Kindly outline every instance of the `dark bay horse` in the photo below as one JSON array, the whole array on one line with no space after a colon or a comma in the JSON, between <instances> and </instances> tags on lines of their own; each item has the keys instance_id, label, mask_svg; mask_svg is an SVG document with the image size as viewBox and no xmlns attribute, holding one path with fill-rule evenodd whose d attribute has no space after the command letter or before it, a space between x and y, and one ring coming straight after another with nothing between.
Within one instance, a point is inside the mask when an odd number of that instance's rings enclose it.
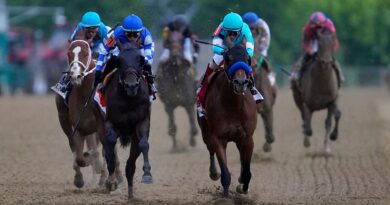
<instances>
[{"instance_id":1,"label":"dark bay horse","mask_svg":"<svg viewBox=\"0 0 390 205\"><path fill-rule=\"evenodd\" d=\"M168 115L168 134L173 138L173 144L172 151L174 152L178 151L176 138L177 128L175 122L174 110L181 105L184 108L188 115L189 119L189 123L191 127L190 132L190 145L195 147L196 143L195 137L198 132L195 120L195 107L196 97L194 71L189 62L184 59L183 52L183 46L184 37L179 31L174 31L169 34L167 42L168 42L168 47L170 51L170 55L168 61L159 67L157 71L157 79L156 77L159 92L158 92L160 100L164 103L165 110Z\"/></svg>"},{"instance_id":2,"label":"dark bay horse","mask_svg":"<svg viewBox=\"0 0 390 205\"><path fill-rule=\"evenodd\" d=\"M254 146L253 135L257 121L256 104L248 88L249 81L248 74L251 70L247 63L250 60L246 50L242 45L236 45L227 51L224 56L224 70L217 73L212 84L206 94L205 109L205 117L201 118L197 117L202 132L202 136L210 155L210 165L209 172L211 180L217 180L221 176L221 183L223 187L223 194L226 198L229 193L229 188L231 181L230 173L227 165L226 152L227 143L231 141L235 142L240 153L241 165L241 173L239 179L240 185L237 186L237 192L247 194L251 177L250 164ZM215 165L215 153L221 169L221 175L219 175Z\"/></svg>"},{"instance_id":3,"label":"dark bay horse","mask_svg":"<svg viewBox=\"0 0 390 205\"><path fill-rule=\"evenodd\" d=\"M73 88L69 96L68 107L65 103L64 100L60 95L56 94L55 98L60 124L69 141L69 145L74 156L74 160L73 167L76 173L74 179L74 185L79 188L83 187L84 183L83 176L80 167L85 167L92 164L93 168L93 174L97 173L101 174L99 185L103 185L107 177L107 172L99 157L98 147L100 140L104 133L103 125L104 125L97 106L93 102L88 103L84 111L82 111L86 102L93 91L94 71L95 64L92 58L89 43L81 38L86 35L81 31L77 33L78 40L71 41L68 51L68 61L69 69L67 72L70 78ZM85 140L89 151L83 152ZM77 127L76 130L73 135L73 130ZM76 123L79 122L78 127Z\"/></svg>"},{"instance_id":4,"label":"dark bay horse","mask_svg":"<svg viewBox=\"0 0 390 205\"><path fill-rule=\"evenodd\" d=\"M338 135L338 125L341 114L337 104L337 101L339 89L337 75L334 66L335 61L333 43L334 36L332 34L317 32L319 49L312 62L308 64L306 70L302 73L301 82L291 81L291 85L295 102L300 111L303 122L304 146L309 148L310 144L310 140L309 138L312 134L311 120L313 112L318 110L327 109L328 113L325 122L326 133L324 142L325 150L328 154L330 152L330 148L328 144L328 137L332 140L336 140ZM335 120L335 125L333 130L331 133L332 121L333 116Z\"/></svg>"},{"instance_id":5,"label":"dark bay horse","mask_svg":"<svg viewBox=\"0 0 390 205\"><path fill-rule=\"evenodd\" d=\"M131 143L130 154L126 164L126 176L128 184L128 199L133 198L133 179L136 167L136 161L142 151L144 161L142 183L152 183L151 167L148 160L149 143L148 143L150 127L151 107L147 82L144 78L143 73L144 58L135 42L122 44L117 40L120 53L117 59L118 69L113 75L111 80L106 87L105 99L107 99L106 108L106 122L105 126L106 134L106 141L105 145L107 166L109 172L109 176L106 184L107 188L111 191L116 189L118 185L116 179L113 175L116 161L114 151L118 136L122 146L127 146Z\"/></svg>"},{"instance_id":6,"label":"dark bay horse","mask_svg":"<svg viewBox=\"0 0 390 205\"><path fill-rule=\"evenodd\" d=\"M257 60L261 56L260 50L255 48L254 51L254 55L252 59L252 68L254 71L254 78L256 87L264 98L263 102L257 105L257 111L261 116L263 120L265 131L265 137L266 141L263 146L263 150L266 152L270 152L272 148L271 145L274 141L273 124L273 106L276 100L276 88L272 86L270 80L268 76L268 72L266 66L271 66L263 60L261 66ZM255 46L259 46L258 42Z\"/></svg>"}]
</instances>

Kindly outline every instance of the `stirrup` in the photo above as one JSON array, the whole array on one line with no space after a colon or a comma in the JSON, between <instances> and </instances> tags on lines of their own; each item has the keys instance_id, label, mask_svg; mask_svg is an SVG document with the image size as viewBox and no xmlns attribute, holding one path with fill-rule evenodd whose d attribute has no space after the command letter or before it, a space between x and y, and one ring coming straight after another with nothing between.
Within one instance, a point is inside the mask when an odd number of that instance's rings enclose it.
<instances>
[{"instance_id":1,"label":"stirrup","mask_svg":"<svg viewBox=\"0 0 390 205\"><path fill-rule=\"evenodd\" d=\"M253 97L257 104L263 101L264 99L264 98L261 94L256 88L257 87L253 87L250 89Z\"/></svg>"}]
</instances>

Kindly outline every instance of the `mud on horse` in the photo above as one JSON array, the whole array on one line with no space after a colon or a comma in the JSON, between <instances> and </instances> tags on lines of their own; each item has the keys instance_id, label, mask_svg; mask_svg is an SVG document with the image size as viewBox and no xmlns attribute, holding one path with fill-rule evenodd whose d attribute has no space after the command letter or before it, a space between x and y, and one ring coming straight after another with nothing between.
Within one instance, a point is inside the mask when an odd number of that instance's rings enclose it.
<instances>
[{"instance_id":1,"label":"mud on horse","mask_svg":"<svg viewBox=\"0 0 390 205\"><path fill-rule=\"evenodd\" d=\"M256 103L251 94L248 88L249 81L248 77L252 69L247 64L249 57L245 48L241 45L236 45L227 51L224 56L224 69L216 73L212 84L207 90L205 104L205 117L198 117L198 122L202 132L202 136L210 155L210 178L217 181L220 176L223 189L223 194L226 198L229 193L229 188L231 181L230 173L227 165L226 152L227 143L231 141L235 142L240 153L241 169L239 180L240 185L237 186L237 192L245 194L248 192L249 184L251 177L250 164L254 146L253 135L257 122ZM221 176L217 171L215 163L215 155L216 155L220 166Z\"/></svg>"},{"instance_id":2,"label":"mud on horse","mask_svg":"<svg viewBox=\"0 0 390 205\"><path fill-rule=\"evenodd\" d=\"M107 189L111 191L117 189L118 183L113 174L116 161L114 150L118 137L122 146L127 146L131 144L130 154L126 164L126 176L128 184L128 199L133 198L133 179L136 167L135 163L142 151L144 157L144 161L142 183L153 183L151 172L151 168L148 157L149 145L148 141L149 137L151 109L151 103L149 100L149 92L148 85L143 75L144 58L141 54L136 42L125 43L123 44L117 41L120 53L117 59L118 70L113 75L111 80L108 84L104 95L107 100L106 105L106 121L105 125L106 139L106 158L109 175L106 185Z\"/></svg>"}]
</instances>

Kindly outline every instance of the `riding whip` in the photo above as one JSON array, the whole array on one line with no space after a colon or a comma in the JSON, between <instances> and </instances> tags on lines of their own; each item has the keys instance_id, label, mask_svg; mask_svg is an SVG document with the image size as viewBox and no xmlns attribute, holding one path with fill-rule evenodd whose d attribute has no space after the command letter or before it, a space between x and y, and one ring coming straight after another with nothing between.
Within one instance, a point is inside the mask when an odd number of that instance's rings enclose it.
<instances>
[{"instance_id":1,"label":"riding whip","mask_svg":"<svg viewBox=\"0 0 390 205\"><path fill-rule=\"evenodd\" d=\"M199 40L195 40L195 42L203 44L215 46L220 48L224 49L226 48L224 48L219 45L218 45L204 41Z\"/></svg>"}]
</instances>

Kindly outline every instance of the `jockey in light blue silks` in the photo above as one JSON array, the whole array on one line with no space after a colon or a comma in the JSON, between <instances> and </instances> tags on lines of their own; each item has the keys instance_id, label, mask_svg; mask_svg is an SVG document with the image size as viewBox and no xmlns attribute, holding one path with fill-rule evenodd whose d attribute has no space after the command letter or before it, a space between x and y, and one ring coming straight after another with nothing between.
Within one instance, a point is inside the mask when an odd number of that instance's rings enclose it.
<instances>
[{"instance_id":1,"label":"jockey in light blue silks","mask_svg":"<svg viewBox=\"0 0 390 205\"><path fill-rule=\"evenodd\" d=\"M145 64L143 68L144 73L149 86L149 89L151 100L156 100L155 94L157 91L154 84L154 78L152 74L152 65L154 53L154 43L151 35L148 29L144 27L142 21L137 15L131 14L123 20L122 26L117 27L107 41L108 43L104 45L104 51L99 55L95 75L95 87L102 81L104 76L102 71L107 63L109 55L118 56L119 50L116 44L117 40L118 41L123 44L124 43L129 42L129 40L136 40L140 41L140 50L145 59Z\"/></svg>"},{"instance_id":2,"label":"jockey in light blue silks","mask_svg":"<svg viewBox=\"0 0 390 205\"><path fill-rule=\"evenodd\" d=\"M83 14L81 21L77 25L72 34L69 40L70 42L74 40L76 36L76 32L80 30L85 30L85 39L90 43L90 47L93 52L93 56L101 55L105 51L104 46L107 42L108 29L101 20L99 15L95 12L90 11ZM64 74L56 85L52 86L51 89L60 95L65 99L70 94L72 87L70 81L70 79L67 74Z\"/></svg>"},{"instance_id":3,"label":"jockey in light blue silks","mask_svg":"<svg viewBox=\"0 0 390 205\"><path fill-rule=\"evenodd\" d=\"M204 106L207 86L208 84L208 78L213 71L223 65L223 52L227 49L226 40L229 37L233 45L241 44L245 35L246 41L246 49L249 57L253 57L254 46L254 42L249 26L244 22L239 14L231 12L232 13L227 14L212 35L213 39L213 44L217 46L213 46L213 52L214 54L213 59L208 65L203 78L201 81L201 86L198 90L197 107L199 117L204 117ZM264 99L254 85L253 76L250 76L252 82L250 85L250 90L254 98L257 103L261 102Z\"/></svg>"}]
</instances>

